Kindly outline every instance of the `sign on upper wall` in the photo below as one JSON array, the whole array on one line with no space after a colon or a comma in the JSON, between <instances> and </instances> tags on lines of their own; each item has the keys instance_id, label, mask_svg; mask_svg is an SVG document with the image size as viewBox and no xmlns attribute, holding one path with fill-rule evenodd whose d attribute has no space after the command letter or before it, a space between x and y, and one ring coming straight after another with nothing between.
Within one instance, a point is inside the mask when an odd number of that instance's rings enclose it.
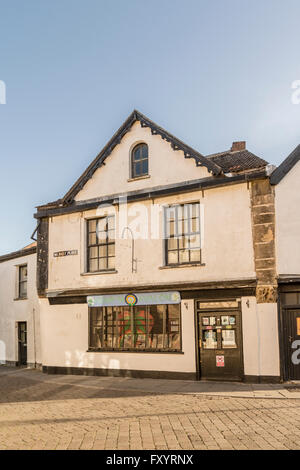
<instances>
[{"instance_id":1,"label":"sign on upper wall","mask_svg":"<svg viewBox=\"0 0 300 470\"><path fill-rule=\"evenodd\" d=\"M61 257L74 255L78 255L78 250L68 250L64 251L54 252L54 257Z\"/></svg>"}]
</instances>

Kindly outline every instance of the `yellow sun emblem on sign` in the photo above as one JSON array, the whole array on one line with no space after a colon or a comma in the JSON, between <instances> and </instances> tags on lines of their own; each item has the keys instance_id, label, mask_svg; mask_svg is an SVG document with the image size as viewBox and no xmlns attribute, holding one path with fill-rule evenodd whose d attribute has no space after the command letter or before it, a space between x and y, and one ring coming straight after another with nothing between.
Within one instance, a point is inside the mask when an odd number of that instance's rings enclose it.
<instances>
[{"instance_id":1,"label":"yellow sun emblem on sign","mask_svg":"<svg viewBox=\"0 0 300 470\"><path fill-rule=\"evenodd\" d=\"M127 294L125 298L125 302L129 305L133 306L134 305L137 303L137 297L133 294Z\"/></svg>"}]
</instances>

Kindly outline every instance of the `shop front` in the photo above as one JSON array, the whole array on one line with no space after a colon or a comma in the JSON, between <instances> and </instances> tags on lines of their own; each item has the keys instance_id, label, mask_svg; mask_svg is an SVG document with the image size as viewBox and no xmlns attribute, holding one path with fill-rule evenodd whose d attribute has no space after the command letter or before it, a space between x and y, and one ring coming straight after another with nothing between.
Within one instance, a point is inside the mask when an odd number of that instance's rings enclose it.
<instances>
[{"instance_id":1,"label":"shop front","mask_svg":"<svg viewBox=\"0 0 300 470\"><path fill-rule=\"evenodd\" d=\"M181 298L179 292L138 293L94 296L88 296L89 316L89 351L146 352L182 352L181 335Z\"/></svg>"},{"instance_id":2,"label":"shop front","mask_svg":"<svg viewBox=\"0 0 300 470\"><path fill-rule=\"evenodd\" d=\"M89 309L89 352L115 353L121 352L185 354L182 338L182 324L195 325L194 336L189 338L189 342L195 341L195 379L240 381L244 379L242 336L241 299L233 298L222 300L210 300L189 299L194 308L190 311L186 310L187 301L183 301L180 292L175 291L163 292L119 294L92 296L87 297ZM183 292L185 298L189 295Z\"/></svg>"}]
</instances>

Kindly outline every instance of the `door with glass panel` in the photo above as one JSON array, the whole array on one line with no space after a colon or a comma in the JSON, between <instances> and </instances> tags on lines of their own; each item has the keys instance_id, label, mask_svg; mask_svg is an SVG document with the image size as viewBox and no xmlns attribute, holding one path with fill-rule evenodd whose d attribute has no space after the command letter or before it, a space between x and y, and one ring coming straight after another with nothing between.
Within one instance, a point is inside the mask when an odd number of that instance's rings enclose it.
<instances>
[{"instance_id":1,"label":"door with glass panel","mask_svg":"<svg viewBox=\"0 0 300 470\"><path fill-rule=\"evenodd\" d=\"M226 380L234 380L238 381L243 379L242 340L240 303L234 300L232 301L206 301L196 301L198 330L199 370L199 376L203 379Z\"/></svg>"},{"instance_id":2,"label":"door with glass panel","mask_svg":"<svg viewBox=\"0 0 300 470\"><path fill-rule=\"evenodd\" d=\"M283 312L283 338L285 358L286 376L286 380L300 380L300 309L285 309Z\"/></svg>"}]
</instances>

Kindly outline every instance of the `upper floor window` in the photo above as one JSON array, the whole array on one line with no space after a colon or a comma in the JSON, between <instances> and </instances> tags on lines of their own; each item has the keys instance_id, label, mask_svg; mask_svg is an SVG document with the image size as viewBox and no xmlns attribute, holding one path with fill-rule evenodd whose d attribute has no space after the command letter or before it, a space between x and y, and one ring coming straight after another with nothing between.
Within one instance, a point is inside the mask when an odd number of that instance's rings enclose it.
<instances>
[{"instance_id":1,"label":"upper floor window","mask_svg":"<svg viewBox=\"0 0 300 470\"><path fill-rule=\"evenodd\" d=\"M201 247L200 224L200 203L191 203L189 204L171 206L165 209L165 226L166 238L165 242L166 262L167 265L176 265L196 263L201 263Z\"/></svg>"},{"instance_id":2,"label":"upper floor window","mask_svg":"<svg viewBox=\"0 0 300 470\"><path fill-rule=\"evenodd\" d=\"M92 219L87 221L87 268L88 272L95 272L107 270L115 268L115 217L113 216L100 217L102 218Z\"/></svg>"},{"instance_id":3,"label":"upper floor window","mask_svg":"<svg viewBox=\"0 0 300 470\"><path fill-rule=\"evenodd\" d=\"M142 143L134 147L132 151L131 158L131 178L135 178L148 175L148 147L146 144Z\"/></svg>"},{"instance_id":4,"label":"upper floor window","mask_svg":"<svg viewBox=\"0 0 300 470\"><path fill-rule=\"evenodd\" d=\"M27 298L27 265L23 265L18 267L18 296L20 299L25 298Z\"/></svg>"}]
</instances>

